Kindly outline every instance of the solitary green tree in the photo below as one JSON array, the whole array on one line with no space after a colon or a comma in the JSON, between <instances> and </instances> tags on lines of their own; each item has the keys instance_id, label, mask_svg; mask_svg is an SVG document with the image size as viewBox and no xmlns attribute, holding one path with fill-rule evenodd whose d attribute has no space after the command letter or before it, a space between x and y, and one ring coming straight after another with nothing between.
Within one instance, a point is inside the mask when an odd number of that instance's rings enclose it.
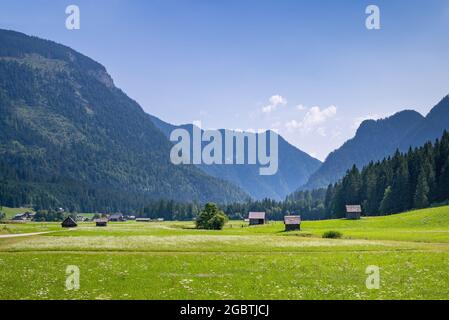
<instances>
[{"instance_id":1,"label":"solitary green tree","mask_svg":"<svg viewBox=\"0 0 449 320\"><path fill-rule=\"evenodd\" d=\"M198 229L221 230L224 226L228 219L224 212L219 209L216 204L212 203L207 203L202 211L201 211L196 220L196 226Z\"/></svg>"}]
</instances>

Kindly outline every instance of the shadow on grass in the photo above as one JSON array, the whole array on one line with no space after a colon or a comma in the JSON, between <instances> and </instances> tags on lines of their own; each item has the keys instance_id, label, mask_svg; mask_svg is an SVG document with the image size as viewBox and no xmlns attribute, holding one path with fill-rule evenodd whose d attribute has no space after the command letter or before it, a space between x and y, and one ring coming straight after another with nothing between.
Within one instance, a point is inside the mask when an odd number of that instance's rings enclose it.
<instances>
[{"instance_id":1,"label":"shadow on grass","mask_svg":"<svg viewBox=\"0 0 449 320\"><path fill-rule=\"evenodd\" d=\"M291 231L281 230L276 232L276 234L282 235L285 236L289 236L306 237L311 237L315 236L311 233L302 231Z\"/></svg>"}]
</instances>

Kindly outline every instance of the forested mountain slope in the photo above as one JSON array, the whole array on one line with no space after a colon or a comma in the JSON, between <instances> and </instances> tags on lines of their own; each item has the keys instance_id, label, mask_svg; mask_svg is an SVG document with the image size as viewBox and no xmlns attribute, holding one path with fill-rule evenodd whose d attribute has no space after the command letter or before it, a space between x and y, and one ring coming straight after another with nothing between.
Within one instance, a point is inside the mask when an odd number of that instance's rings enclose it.
<instances>
[{"instance_id":1,"label":"forested mountain slope","mask_svg":"<svg viewBox=\"0 0 449 320\"><path fill-rule=\"evenodd\" d=\"M12 206L31 204L42 207L63 206L80 210L126 210L141 206L151 199L166 198L181 201L210 201L225 202L242 200L248 196L238 188L227 182L210 176L193 166L174 166L169 159L171 144L137 103L116 87L103 66L89 58L65 46L12 31L0 30L0 204Z\"/></svg>"},{"instance_id":2,"label":"forested mountain slope","mask_svg":"<svg viewBox=\"0 0 449 320\"><path fill-rule=\"evenodd\" d=\"M290 144L278 134L278 150L279 162L277 174L264 176L259 174L259 165L251 165L247 164L241 165L219 165L215 164L211 165L204 164L197 166L202 170L212 176L229 181L237 185L247 193L256 199L269 198L279 200L283 199L289 194L305 183L312 173L316 171L321 164L321 162ZM168 137L173 130L179 127L192 132L192 125L186 125L176 126L163 121L155 117L151 117L153 121L160 130ZM225 130L221 129L222 136L225 136ZM248 135L258 135L255 133L244 133Z\"/></svg>"}]
</instances>

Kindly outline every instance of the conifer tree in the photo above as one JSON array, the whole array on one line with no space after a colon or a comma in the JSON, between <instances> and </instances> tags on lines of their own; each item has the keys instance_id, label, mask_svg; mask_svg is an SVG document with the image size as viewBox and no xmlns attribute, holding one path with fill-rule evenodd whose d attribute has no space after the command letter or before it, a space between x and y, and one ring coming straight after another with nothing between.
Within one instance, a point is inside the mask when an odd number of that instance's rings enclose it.
<instances>
[{"instance_id":1,"label":"conifer tree","mask_svg":"<svg viewBox=\"0 0 449 320\"><path fill-rule=\"evenodd\" d=\"M425 168L423 168L420 173L414 198L414 208L424 208L428 206L429 204L429 187L427 182L426 173L424 169Z\"/></svg>"}]
</instances>

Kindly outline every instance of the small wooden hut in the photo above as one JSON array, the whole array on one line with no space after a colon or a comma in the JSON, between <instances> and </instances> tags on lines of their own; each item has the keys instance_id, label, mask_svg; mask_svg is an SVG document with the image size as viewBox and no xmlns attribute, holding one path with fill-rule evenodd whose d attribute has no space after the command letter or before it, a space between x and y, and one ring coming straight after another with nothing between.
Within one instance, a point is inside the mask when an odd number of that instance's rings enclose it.
<instances>
[{"instance_id":1,"label":"small wooden hut","mask_svg":"<svg viewBox=\"0 0 449 320\"><path fill-rule=\"evenodd\" d=\"M65 228L70 228L77 227L77 224L73 218L69 216L69 217L66 218L61 224L62 227Z\"/></svg>"},{"instance_id":2,"label":"small wooden hut","mask_svg":"<svg viewBox=\"0 0 449 320\"><path fill-rule=\"evenodd\" d=\"M285 231L298 231L300 230L301 218L300 216L296 215L294 216L284 216Z\"/></svg>"},{"instance_id":3,"label":"small wooden hut","mask_svg":"<svg viewBox=\"0 0 449 320\"><path fill-rule=\"evenodd\" d=\"M346 205L346 218L352 220L359 220L362 212L361 205Z\"/></svg>"},{"instance_id":4,"label":"small wooden hut","mask_svg":"<svg viewBox=\"0 0 449 320\"><path fill-rule=\"evenodd\" d=\"M108 219L104 218L102 219L96 219L95 222L97 227L106 227L107 225Z\"/></svg>"},{"instance_id":5,"label":"small wooden hut","mask_svg":"<svg viewBox=\"0 0 449 320\"><path fill-rule=\"evenodd\" d=\"M249 221L249 225L261 225L265 224L266 220L266 213L264 212L249 212L249 218L248 216Z\"/></svg>"}]
</instances>

